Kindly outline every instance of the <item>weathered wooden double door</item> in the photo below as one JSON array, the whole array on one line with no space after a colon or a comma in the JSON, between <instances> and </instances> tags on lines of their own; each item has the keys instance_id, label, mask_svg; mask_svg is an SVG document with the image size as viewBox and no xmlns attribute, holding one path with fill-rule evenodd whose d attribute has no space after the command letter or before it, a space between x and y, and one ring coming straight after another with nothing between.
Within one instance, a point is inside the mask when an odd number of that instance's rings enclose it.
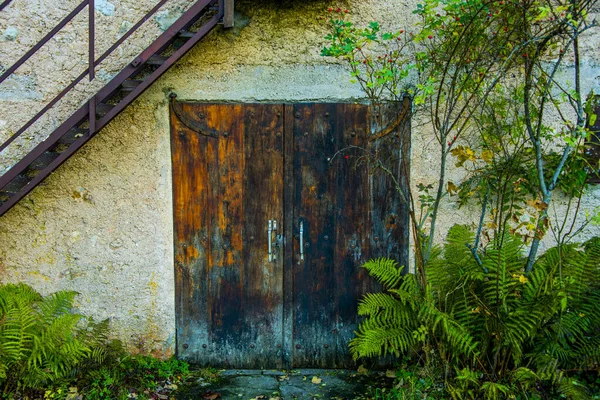
<instances>
[{"instance_id":1,"label":"weathered wooden double door","mask_svg":"<svg viewBox=\"0 0 600 400\"><path fill-rule=\"evenodd\" d=\"M361 163L371 126L369 106L356 104L213 104L173 102L171 108L175 241L177 353L180 358L196 363L233 368L321 367L340 368L353 366L347 347L357 324L357 303L363 294L375 288L372 280L360 266L371 257L388 256L407 262L407 209L388 175L374 173L369 163ZM406 140L408 132L404 123L404 133L393 135L390 143L371 144L398 168L408 153L408 145L399 151L398 141Z\"/></svg>"}]
</instances>

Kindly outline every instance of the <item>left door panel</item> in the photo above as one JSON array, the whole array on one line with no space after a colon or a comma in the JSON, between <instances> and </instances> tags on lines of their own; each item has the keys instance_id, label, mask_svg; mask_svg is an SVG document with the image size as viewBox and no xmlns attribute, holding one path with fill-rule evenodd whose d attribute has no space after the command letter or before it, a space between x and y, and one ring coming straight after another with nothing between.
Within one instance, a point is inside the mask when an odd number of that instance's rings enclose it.
<instances>
[{"instance_id":1,"label":"left door panel","mask_svg":"<svg viewBox=\"0 0 600 400\"><path fill-rule=\"evenodd\" d=\"M173 196L174 206L177 352L179 357L190 362L232 368L265 368L282 367L283 273L282 235L283 221L283 104L246 104L242 105L185 103L174 101L171 105L171 142L173 169ZM275 230L269 235L268 229L269 220L276 221ZM274 260L269 261L269 236Z\"/></svg>"}]
</instances>

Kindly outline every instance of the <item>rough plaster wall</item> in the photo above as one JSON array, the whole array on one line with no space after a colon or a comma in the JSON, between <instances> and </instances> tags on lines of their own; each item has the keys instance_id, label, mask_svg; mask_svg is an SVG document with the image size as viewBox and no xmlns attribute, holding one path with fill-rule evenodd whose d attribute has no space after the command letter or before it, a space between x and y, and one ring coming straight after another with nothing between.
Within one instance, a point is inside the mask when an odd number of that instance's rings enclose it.
<instances>
[{"instance_id":1,"label":"rough plaster wall","mask_svg":"<svg viewBox=\"0 0 600 400\"><path fill-rule=\"evenodd\" d=\"M84 312L99 318L110 317L117 336L132 346L168 354L173 350L174 324L174 286L172 240L172 208L168 110L167 99L170 92L175 92L180 100L249 102L254 101L336 101L363 98L358 86L350 84L346 69L334 61L319 56L325 32L319 19L329 3L320 1L241 1L237 0L236 29L215 31L197 46L83 149L0 220L0 281L26 281L46 293L59 289L72 289L80 292L79 307ZM410 28L415 22L412 12L417 0L356 0L340 4L352 10L353 19L359 22L382 21L384 26ZM433 183L437 158L436 147L429 128L416 120L413 125L412 182ZM440 237L454 222L465 222L474 218L468 209L460 209L451 199L445 201L440 219ZM598 73L597 60L587 60L592 85L599 86L593 79ZM16 108L14 102L1 100L0 115L6 115ZM600 204L600 190L589 195L590 204Z\"/></svg>"}]
</instances>

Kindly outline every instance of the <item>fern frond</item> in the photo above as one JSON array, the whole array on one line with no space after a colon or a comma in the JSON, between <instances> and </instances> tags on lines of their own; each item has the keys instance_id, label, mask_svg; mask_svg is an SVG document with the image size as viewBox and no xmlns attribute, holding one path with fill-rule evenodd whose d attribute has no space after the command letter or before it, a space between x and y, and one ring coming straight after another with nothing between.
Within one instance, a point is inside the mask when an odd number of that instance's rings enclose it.
<instances>
[{"instance_id":1,"label":"fern frond","mask_svg":"<svg viewBox=\"0 0 600 400\"><path fill-rule=\"evenodd\" d=\"M59 291L47 296L41 300L38 304L42 317L45 321L51 322L55 318L63 315L71 311L72 306L75 296L79 293L72 291Z\"/></svg>"},{"instance_id":2,"label":"fern frond","mask_svg":"<svg viewBox=\"0 0 600 400\"><path fill-rule=\"evenodd\" d=\"M0 285L0 384L4 384L5 394L10 395L16 390L21 392L31 389L42 389L67 376L71 376L76 368L90 362L89 359L102 360L107 353L104 349L108 335L108 322L94 323L83 319L81 315L72 312L75 292L63 291L44 297L25 284L15 285Z\"/></svg>"},{"instance_id":3,"label":"fern frond","mask_svg":"<svg viewBox=\"0 0 600 400\"><path fill-rule=\"evenodd\" d=\"M389 294L383 293L372 293L365 295L359 303L358 310L358 315L364 315L369 316L373 319L381 320L383 323L388 324L392 323L407 324L414 319L415 315L413 311L413 304L409 303L407 305L407 301L400 301L395 297Z\"/></svg>"},{"instance_id":4,"label":"fern frond","mask_svg":"<svg viewBox=\"0 0 600 400\"><path fill-rule=\"evenodd\" d=\"M429 304L421 308L420 319L428 322L432 329L438 336L446 341L448 345L448 350L455 357L465 356L472 359L477 353L478 343L471 335L468 329L467 329L456 321L449 315L440 311Z\"/></svg>"},{"instance_id":5,"label":"fern frond","mask_svg":"<svg viewBox=\"0 0 600 400\"><path fill-rule=\"evenodd\" d=\"M558 385L558 392L566 398L576 400L582 400L589 399L590 395L589 391L585 385L580 382L576 379L571 377L563 377L560 381Z\"/></svg>"},{"instance_id":6,"label":"fern frond","mask_svg":"<svg viewBox=\"0 0 600 400\"><path fill-rule=\"evenodd\" d=\"M486 400L496 400L505 398L510 392L509 386L496 382L487 381L482 384L480 389L483 394L483 398Z\"/></svg>"},{"instance_id":7,"label":"fern frond","mask_svg":"<svg viewBox=\"0 0 600 400\"><path fill-rule=\"evenodd\" d=\"M371 259L362 266L368 271L370 275L375 277L386 289L395 288L402 279L402 272L403 268L398 268L398 262L392 259L386 258L379 258L375 259Z\"/></svg>"},{"instance_id":8,"label":"fern frond","mask_svg":"<svg viewBox=\"0 0 600 400\"><path fill-rule=\"evenodd\" d=\"M350 352L355 360L362 357L369 357L382 356L390 354L397 356L408 351L417 343L417 339L411 330L395 327L366 328L360 325L357 337L350 341Z\"/></svg>"}]
</instances>

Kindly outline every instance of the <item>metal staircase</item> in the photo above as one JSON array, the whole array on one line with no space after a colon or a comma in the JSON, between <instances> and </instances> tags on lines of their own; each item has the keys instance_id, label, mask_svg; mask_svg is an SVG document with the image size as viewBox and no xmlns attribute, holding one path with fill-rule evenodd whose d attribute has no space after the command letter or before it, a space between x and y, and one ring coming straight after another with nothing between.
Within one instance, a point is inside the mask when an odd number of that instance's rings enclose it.
<instances>
[{"instance_id":1,"label":"metal staircase","mask_svg":"<svg viewBox=\"0 0 600 400\"><path fill-rule=\"evenodd\" d=\"M178 19L109 82L87 101L43 141L37 145L0 178L0 217L5 213L62 164L131 103L154 82L214 28L219 24L229 27L233 26L233 0L198 0ZM89 15L89 68L67 86L39 112L6 141L0 145L0 153L4 150L88 75L91 82L95 77L95 68L169 0L162 0L104 53L95 60L94 43L95 26L94 17L94 0L84 0L50 32L13 65L0 75L0 84L10 76L39 49L78 14L87 7ZM0 1L0 12L9 5L12 0Z\"/></svg>"}]
</instances>

